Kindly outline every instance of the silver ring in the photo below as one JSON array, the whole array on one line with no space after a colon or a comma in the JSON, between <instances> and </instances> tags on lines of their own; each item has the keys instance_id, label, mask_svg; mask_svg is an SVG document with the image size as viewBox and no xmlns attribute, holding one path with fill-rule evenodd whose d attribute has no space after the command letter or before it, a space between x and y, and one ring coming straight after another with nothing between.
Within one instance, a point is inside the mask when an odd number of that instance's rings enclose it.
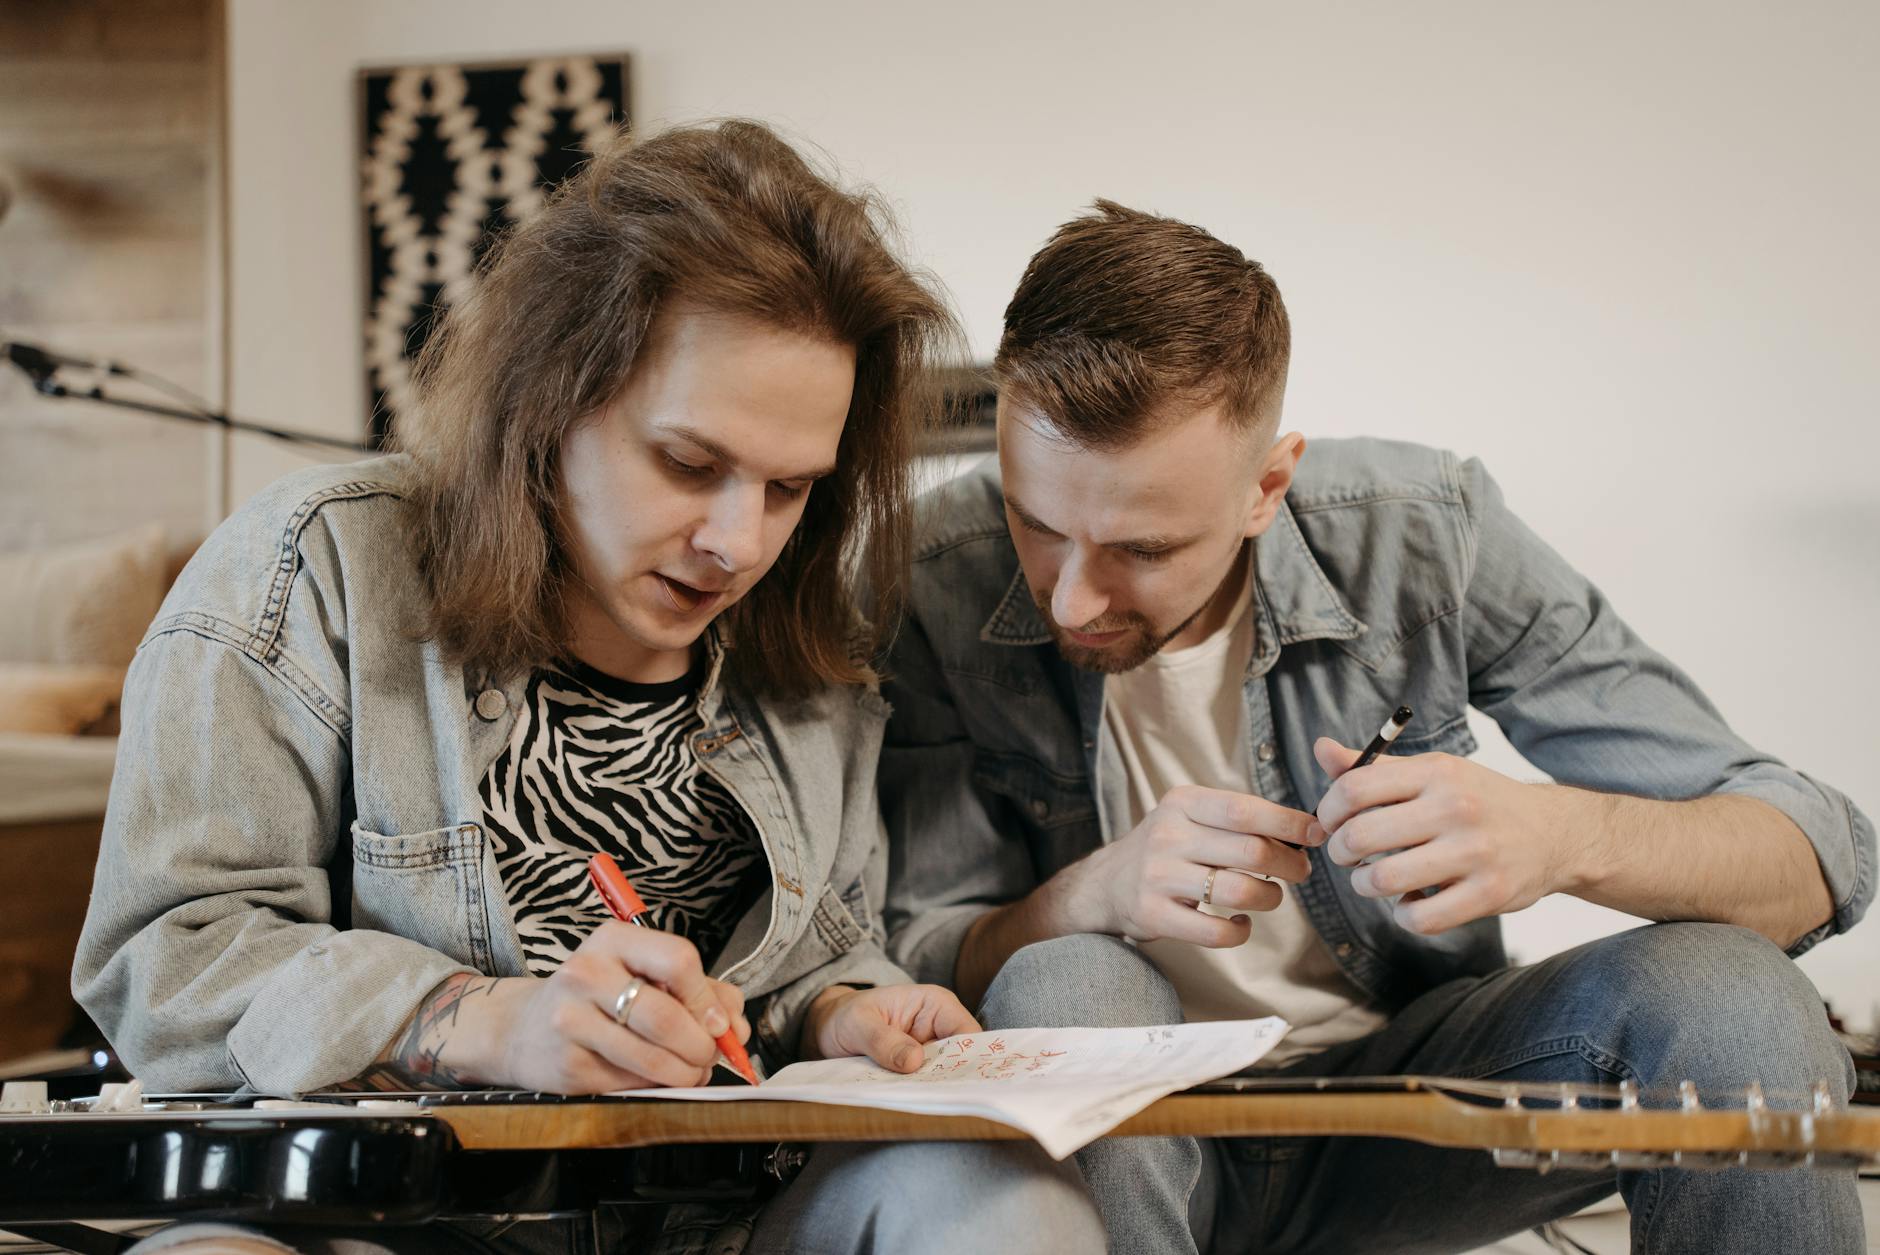
<instances>
[{"instance_id":1,"label":"silver ring","mask_svg":"<svg viewBox=\"0 0 1880 1255\"><path fill-rule=\"evenodd\" d=\"M1216 876L1220 868L1210 868L1204 882L1204 889L1200 900L1203 905L1212 905L1212 894L1214 889Z\"/></svg>"},{"instance_id":2,"label":"silver ring","mask_svg":"<svg viewBox=\"0 0 1880 1255\"><path fill-rule=\"evenodd\" d=\"M624 1028L628 1027L632 1009L646 983L636 975L617 996L613 1003L612 1017L617 1024Z\"/></svg>"}]
</instances>

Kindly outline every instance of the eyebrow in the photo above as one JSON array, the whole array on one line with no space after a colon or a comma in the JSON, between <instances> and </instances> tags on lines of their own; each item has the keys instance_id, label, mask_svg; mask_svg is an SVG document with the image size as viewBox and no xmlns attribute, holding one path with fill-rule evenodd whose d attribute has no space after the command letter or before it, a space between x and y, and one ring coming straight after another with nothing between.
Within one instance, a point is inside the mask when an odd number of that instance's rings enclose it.
<instances>
[{"instance_id":1,"label":"eyebrow","mask_svg":"<svg viewBox=\"0 0 1880 1255\"><path fill-rule=\"evenodd\" d=\"M1193 537L1172 537L1154 534L1140 537L1102 542L1103 547L1113 549L1136 550L1165 550L1179 548L1192 542ZM1034 516L1009 494L1002 492L1003 503L1021 522L1029 528L1055 535L1062 535Z\"/></svg>"},{"instance_id":2,"label":"eyebrow","mask_svg":"<svg viewBox=\"0 0 1880 1255\"><path fill-rule=\"evenodd\" d=\"M680 424L663 424L656 428L660 433L687 441L714 460L733 468L741 468L741 460L723 445L693 428ZM834 475L838 468L834 463L821 468L798 474L772 477L779 482L811 481Z\"/></svg>"}]
</instances>

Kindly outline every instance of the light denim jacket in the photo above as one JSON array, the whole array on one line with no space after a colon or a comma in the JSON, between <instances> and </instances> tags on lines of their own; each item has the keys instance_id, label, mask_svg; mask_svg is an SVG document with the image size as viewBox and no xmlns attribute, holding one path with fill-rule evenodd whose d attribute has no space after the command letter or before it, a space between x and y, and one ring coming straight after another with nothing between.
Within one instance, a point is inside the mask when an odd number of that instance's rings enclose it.
<instances>
[{"instance_id":1,"label":"light denim jacket","mask_svg":"<svg viewBox=\"0 0 1880 1255\"><path fill-rule=\"evenodd\" d=\"M1272 528L1258 540L1251 597L1259 635L1244 683L1249 790L1290 807L1313 810L1330 784L1310 751L1321 734L1361 747L1401 702L1417 716L1393 752L1469 754L1477 747L1465 718L1471 704L1492 717L1527 758L1563 784L1670 800L1733 792L1763 799L1793 819L1814 845L1834 903L1833 919L1792 946L1792 955L1857 922L1875 893L1875 829L1842 794L1753 749L1735 736L1690 680L1629 630L1599 592L1513 515L1479 462L1415 445L1374 440L1314 440ZM892 705L880 790L894 850L886 910L890 955L922 980L951 982L963 932L990 907L1016 899L1117 832L1126 813L1121 765L1099 754L1102 677L1072 669L1057 653L1028 591L1004 522L996 462L928 495L905 623L883 689ZM1352 982L1388 1011L1452 977L1489 972L1506 962L1497 918L1425 938L1394 925L1385 901L1362 898L1320 848L1309 851L1313 873L1292 891Z\"/></svg>"},{"instance_id":2,"label":"light denim jacket","mask_svg":"<svg viewBox=\"0 0 1880 1255\"><path fill-rule=\"evenodd\" d=\"M126 684L122 737L91 905L77 954L73 991L134 1072L154 1090L251 1089L289 1095L338 1083L363 1072L430 990L455 971L523 976L525 962L482 822L479 782L508 739L528 676L490 682L446 661L436 643L417 640L425 596L409 540L413 528L399 489L409 463L394 457L299 472L275 484L217 530L185 570L142 643ZM908 978L885 958L878 914L886 868L873 778L887 708L873 691L831 688L799 704L749 699L718 682L722 653L715 641L693 746L704 770L722 782L756 823L772 881L729 939L713 973L745 989L758 1046L774 1061L791 1057L807 1002L833 983L888 985Z\"/></svg>"}]
</instances>

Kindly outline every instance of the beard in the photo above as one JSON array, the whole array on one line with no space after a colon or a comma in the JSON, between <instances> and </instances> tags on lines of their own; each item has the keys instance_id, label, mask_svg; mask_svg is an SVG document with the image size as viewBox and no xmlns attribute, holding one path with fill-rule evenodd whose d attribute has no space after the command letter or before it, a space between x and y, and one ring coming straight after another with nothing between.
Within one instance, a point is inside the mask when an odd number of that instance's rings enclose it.
<instances>
[{"instance_id":1,"label":"beard","mask_svg":"<svg viewBox=\"0 0 1880 1255\"><path fill-rule=\"evenodd\" d=\"M1107 646L1096 648L1080 645L1069 639L1064 628L1053 619L1050 607L1050 596L1033 589L1033 596L1041 618L1046 625L1061 656L1078 669L1101 674L1119 674L1137 668L1154 656L1198 618L1209 603L1205 603L1169 630L1159 630L1143 615L1132 611L1111 621L1100 620L1075 630L1088 635L1123 630L1125 635Z\"/></svg>"},{"instance_id":2,"label":"beard","mask_svg":"<svg viewBox=\"0 0 1880 1255\"><path fill-rule=\"evenodd\" d=\"M1188 629L1222 595L1239 595L1246 563L1237 557L1207 598L1170 628L1158 629L1147 616L1133 611L1080 626L1074 630L1087 635L1123 630L1126 634L1105 647L1094 648L1071 641L1051 613L1051 592L1030 589L1038 611L1063 659L1079 669L1100 674L1120 674L1137 668L1159 653L1170 641Z\"/></svg>"}]
</instances>

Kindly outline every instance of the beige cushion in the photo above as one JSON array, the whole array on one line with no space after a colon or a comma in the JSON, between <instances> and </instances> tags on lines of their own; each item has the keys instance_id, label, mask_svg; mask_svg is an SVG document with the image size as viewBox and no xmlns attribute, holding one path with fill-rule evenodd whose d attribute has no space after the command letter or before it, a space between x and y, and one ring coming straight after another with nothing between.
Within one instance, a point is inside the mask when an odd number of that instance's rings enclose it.
<instances>
[{"instance_id":1,"label":"beige cushion","mask_svg":"<svg viewBox=\"0 0 1880 1255\"><path fill-rule=\"evenodd\" d=\"M0 731L75 736L97 728L114 711L122 691L125 668L87 665L0 662Z\"/></svg>"},{"instance_id":2,"label":"beige cushion","mask_svg":"<svg viewBox=\"0 0 1880 1255\"><path fill-rule=\"evenodd\" d=\"M100 816L105 812L118 742L117 738L104 736L58 736L0 731L0 841L4 841L9 824L27 824L87 816Z\"/></svg>"},{"instance_id":3,"label":"beige cushion","mask_svg":"<svg viewBox=\"0 0 1880 1255\"><path fill-rule=\"evenodd\" d=\"M159 606L166 588L167 556L161 525L152 524L131 532L53 549L0 554L0 661L91 664L126 667Z\"/></svg>"}]
</instances>

